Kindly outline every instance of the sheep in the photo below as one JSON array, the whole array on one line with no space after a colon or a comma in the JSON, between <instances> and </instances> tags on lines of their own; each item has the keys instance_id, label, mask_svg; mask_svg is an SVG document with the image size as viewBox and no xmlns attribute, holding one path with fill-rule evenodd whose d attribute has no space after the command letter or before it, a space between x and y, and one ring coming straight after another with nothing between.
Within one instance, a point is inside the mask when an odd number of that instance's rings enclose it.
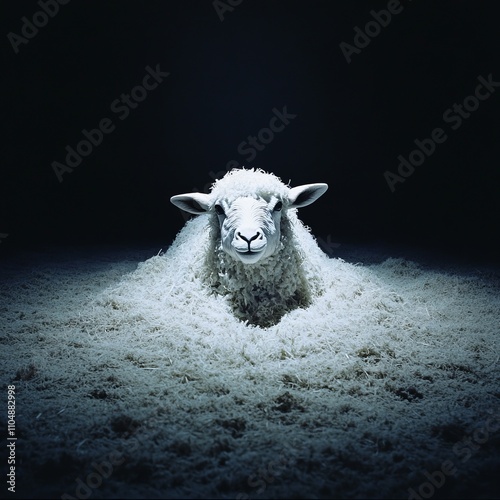
<instances>
[{"instance_id":1,"label":"sheep","mask_svg":"<svg viewBox=\"0 0 500 500\"><path fill-rule=\"evenodd\" d=\"M283 315L297 308L304 308L310 305L314 297L320 295L323 289L318 261L327 257L320 249L309 231L297 217L297 209L311 204L326 192L328 185L324 183L307 184L291 188L285 185L277 176L259 169L242 169L230 170L224 177L215 181L209 193L189 193L172 196L170 201L180 209L192 214L208 216L208 241L190 241L194 245L206 244L200 278L210 291L227 298L236 317L245 322L262 327L269 327L279 322ZM316 258L308 259L313 253ZM200 238L207 238L200 233Z\"/></svg>"}]
</instances>

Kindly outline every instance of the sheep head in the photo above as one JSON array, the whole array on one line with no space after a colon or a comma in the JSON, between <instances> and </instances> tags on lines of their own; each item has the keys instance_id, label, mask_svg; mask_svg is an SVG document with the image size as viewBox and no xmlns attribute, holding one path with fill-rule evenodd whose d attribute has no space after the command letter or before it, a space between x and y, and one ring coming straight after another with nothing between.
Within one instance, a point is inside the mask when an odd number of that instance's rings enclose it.
<instances>
[{"instance_id":1,"label":"sheep head","mask_svg":"<svg viewBox=\"0 0 500 500\"><path fill-rule=\"evenodd\" d=\"M311 204L319 198L328 188L327 184L321 183L303 185L292 188L287 187L275 176L259 170L236 169L231 171L213 185L210 194L198 193L190 193L173 196L170 201L181 209L193 214L212 213L217 219L220 230L221 246L228 255L244 264L256 264L277 252L280 247L281 237L281 221L287 210L303 207Z\"/></svg>"}]
</instances>

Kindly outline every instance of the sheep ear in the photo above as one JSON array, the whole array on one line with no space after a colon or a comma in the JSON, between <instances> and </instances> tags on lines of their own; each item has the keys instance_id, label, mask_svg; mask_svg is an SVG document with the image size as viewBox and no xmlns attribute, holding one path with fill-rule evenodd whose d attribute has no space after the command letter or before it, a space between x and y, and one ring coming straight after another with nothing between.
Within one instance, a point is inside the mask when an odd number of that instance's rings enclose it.
<instances>
[{"instance_id":1,"label":"sheep ear","mask_svg":"<svg viewBox=\"0 0 500 500\"><path fill-rule=\"evenodd\" d=\"M209 195L202 193L188 193L173 196L170 198L171 204L172 203L180 209L192 214L203 214L207 212L209 208Z\"/></svg>"},{"instance_id":2,"label":"sheep ear","mask_svg":"<svg viewBox=\"0 0 500 500\"><path fill-rule=\"evenodd\" d=\"M289 198L290 203L289 208L298 208L306 206L311 204L324 194L328 188L328 185L324 183L316 183L314 184L308 184L291 188Z\"/></svg>"}]
</instances>

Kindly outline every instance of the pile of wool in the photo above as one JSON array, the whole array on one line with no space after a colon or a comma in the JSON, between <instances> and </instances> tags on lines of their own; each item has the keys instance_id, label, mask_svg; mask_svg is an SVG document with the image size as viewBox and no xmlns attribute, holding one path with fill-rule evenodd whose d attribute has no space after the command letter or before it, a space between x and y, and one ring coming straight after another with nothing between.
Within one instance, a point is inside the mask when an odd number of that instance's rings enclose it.
<instances>
[{"instance_id":1,"label":"pile of wool","mask_svg":"<svg viewBox=\"0 0 500 500\"><path fill-rule=\"evenodd\" d=\"M291 187L286 186L275 174L253 169L234 169L215 182L208 198L203 200L210 210L196 223L196 229L191 225L183 229L169 251L173 253L178 245L182 254L187 247L196 246L200 248L203 265L197 272L203 286L208 286L213 293L225 297L237 318L261 326L270 326L279 322L283 315L295 309L308 307L324 290L321 275L327 259L308 230L298 218L297 209L292 207ZM279 200L283 205L280 224L280 241L276 252L262 261L248 265L225 253L221 239L220 223L213 206L223 200L227 207L240 197L250 197L268 202L272 199ZM208 224L209 230L207 236L205 228Z\"/></svg>"}]
</instances>

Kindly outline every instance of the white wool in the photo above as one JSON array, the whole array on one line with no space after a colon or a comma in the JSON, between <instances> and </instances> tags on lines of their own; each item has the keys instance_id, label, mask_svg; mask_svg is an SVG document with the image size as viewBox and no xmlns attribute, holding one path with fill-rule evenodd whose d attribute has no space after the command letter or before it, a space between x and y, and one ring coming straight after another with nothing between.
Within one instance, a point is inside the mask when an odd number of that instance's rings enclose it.
<instances>
[{"instance_id":1,"label":"white wool","mask_svg":"<svg viewBox=\"0 0 500 500\"><path fill-rule=\"evenodd\" d=\"M497 270L464 269L449 273L444 266L426 268L405 259L374 259L370 251L343 252L348 260L379 262L362 266L318 255L325 292L313 299L310 307L292 310L270 329L246 324L235 317L227 298L213 293L202 281L204 246L186 246L197 233L207 243L210 228L207 215L188 223L166 254L147 258L158 251L112 250L48 253L36 259L30 254L16 265L0 267L0 339L2 346L0 377L5 386L13 382L18 389L16 417L27 459L21 484L30 489L25 498L75 496L76 478L85 478L114 451L121 451L126 459L95 493L100 498L149 498L167 490L177 498L230 498L259 495L255 482L261 470L274 470L282 452L288 463L267 487L265 497L403 498L411 487L416 489L448 459L457 465L457 475L445 485L450 497L474 496L480 483L487 499L495 491L491 471L498 470L499 456L494 432L467 463L453 452L454 445L481 433L492 414L500 421L498 356L500 351L500 275ZM113 429L113 421L123 416L141 424L131 437ZM71 459L71 474L65 469L44 481L39 472ZM143 478L144 471L154 478L154 489ZM308 256L314 256L314 239L309 240ZM471 470L483 471L489 475L471 474Z\"/></svg>"},{"instance_id":2,"label":"white wool","mask_svg":"<svg viewBox=\"0 0 500 500\"><path fill-rule=\"evenodd\" d=\"M265 328L240 321L228 294L220 296L207 278L207 255L214 255L211 217L204 214L187 223L166 253L149 258L128 274L150 251L140 257L127 251L82 258L67 252L45 255L43 264L28 256L23 263L0 272L0 340L2 347L0 378L5 386L14 382L20 410L16 416L28 460L23 471L28 494L52 498L75 494L76 478L86 477L113 452L123 453L125 461L96 491L100 498L134 497L149 498L166 491L179 498L229 498L260 495L255 481L284 457L284 465L266 488L265 497L402 498L428 480L425 474L439 470L446 459L456 463L457 473L446 486L449 497L476 495L479 483L486 498L496 491L492 471L498 470L499 460L493 431L467 464L453 450L475 436L483 437L486 422L499 423L500 277L498 270L449 273L441 269L427 269L401 258L382 259L381 263L363 266L325 257L303 224L290 212L290 232L301 243L296 255L308 287L310 305L289 310L275 325ZM71 467L45 481L38 472L68 462ZM154 487L144 481L144 475L154 478Z\"/></svg>"},{"instance_id":3,"label":"white wool","mask_svg":"<svg viewBox=\"0 0 500 500\"><path fill-rule=\"evenodd\" d=\"M252 324L266 327L277 323L285 313L300 307L308 307L314 298L320 295L324 288L321 278L321 268L327 258L309 232L298 218L296 209L283 209L281 220L281 239L278 251L263 261L256 264L248 265L236 260L223 250L218 219L214 212L204 217L196 228L191 224L182 231L165 257L170 258L170 254L177 252L177 247L182 246L181 254L188 261L193 258L186 255L196 247L200 248L200 253L195 258L203 257L204 267L198 270L197 276L201 278L200 288L207 284L210 291L226 297L236 317ZM275 197L288 204L290 188L284 185L277 176L258 170L236 169L229 172L221 179L215 182L211 191L211 203L213 204L223 199L230 203L236 199L244 196L261 197L265 199Z\"/></svg>"},{"instance_id":4,"label":"white wool","mask_svg":"<svg viewBox=\"0 0 500 500\"><path fill-rule=\"evenodd\" d=\"M227 173L224 177L215 181L212 186L210 194L214 204L217 199L223 198L231 202L239 197L246 196L262 197L266 199L274 195L282 201L287 201L290 190L278 177L271 173L267 173L260 169L233 169Z\"/></svg>"},{"instance_id":5,"label":"white wool","mask_svg":"<svg viewBox=\"0 0 500 500\"><path fill-rule=\"evenodd\" d=\"M282 226L282 250L259 265L245 265L228 256L220 246L220 241L213 236L218 233L218 228L209 215L202 215L187 223L163 258L174 264L167 267L178 276L176 281L196 282L199 289L208 295L215 293L225 297L236 317L261 326L269 326L278 322L285 313L299 307L308 307L313 299L322 293L324 286L321 276L321 269L328 260L327 256L320 250L312 236L297 217L294 210L288 213L288 219Z\"/></svg>"}]
</instances>

